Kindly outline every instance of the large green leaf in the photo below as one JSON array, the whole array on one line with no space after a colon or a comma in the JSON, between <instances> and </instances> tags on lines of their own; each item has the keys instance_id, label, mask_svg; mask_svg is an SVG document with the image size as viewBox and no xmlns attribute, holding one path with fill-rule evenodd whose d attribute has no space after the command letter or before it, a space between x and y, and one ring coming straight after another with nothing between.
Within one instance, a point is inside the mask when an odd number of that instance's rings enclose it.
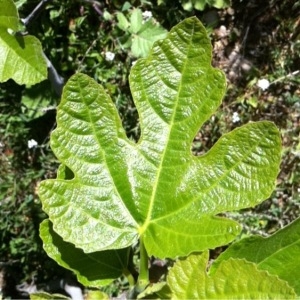
<instances>
[{"instance_id":1,"label":"large green leaf","mask_svg":"<svg viewBox=\"0 0 300 300\"><path fill-rule=\"evenodd\" d=\"M45 250L50 257L59 263L63 267L73 271L77 276L78 281L84 285L97 287L109 284L114 279L122 275L126 270L128 261L129 249L110 250L86 254L80 249L75 248L75 246L62 240L62 238L53 231L52 226L48 219L40 224L40 235L43 241L44 247Z\"/></svg>"},{"instance_id":2,"label":"large green leaf","mask_svg":"<svg viewBox=\"0 0 300 300\"><path fill-rule=\"evenodd\" d=\"M168 257L184 256L194 251L212 248L230 242L240 232L240 227L236 222L214 216L222 212L256 205L270 195L279 169L280 153L280 140L278 130L271 122L251 123L223 136L208 153L196 158L191 152L192 141L200 127L215 111L220 104L225 90L225 78L223 73L211 67L211 44L201 23L195 18L189 18L172 29L165 40L156 42L148 58L139 60L132 69L130 80L131 91L140 116L141 138L137 145L127 138L114 104L101 86L86 75L76 74L66 84L57 113L57 127L51 136L51 147L60 161L72 171L74 178L67 180L61 177L40 183L39 192L45 210L53 224L53 228L63 239L88 252L128 247L141 238L149 255Z\"/></svg>"},{"instance_id":3,"label":"large green leaf","mask_svg":"<svg viewBox=\"0 0 300 300\"><path fill-rule=\"evenodd\" d=\"M285 280L293 287L298 295L300 295L300 261L299 257L300 251L300 219L296 220L284 228L267 238L265 238L258 236L254 236L243 239L231 245L226 251L221 254L215 262L213 270L224 260L231 258L244 258L249 261L256 263L259 269L266 270L270 273L276 275Z\"/></svg>"},{"instance_id":4,"label":"large green leaf","mask_svg":"<svg viewBox=\"0 0 300 300\"><path fill-rule=\"evenodd\" d=\"M11 78L19 84L25 84L32 85L46 79L47 77L47 67L46 62L43 56L42 47L39 40L32 36L22 36L12 32L17 32L19 23L18 14L14 2L11 0L0 0L0 82L4 82Z\"/></svg>"},{"instance_id":5,"label":"large green leaf","mask_svg":"<svg viewBox=\"0 0 300 300\"><path fill-rule=\"evenodd\" d=\"M293 289L284 281L275 276L271 275L265 271L258 270L255 264L242 259L231 259L226 261L222 261L213 274L209 274L207 271L209 254L208 251L202 254L194 254L182 260L177 261L174 266L169 272L167 281L172 292L172 299L295 299L296 295Z\"/></svg>"}]
</instances>

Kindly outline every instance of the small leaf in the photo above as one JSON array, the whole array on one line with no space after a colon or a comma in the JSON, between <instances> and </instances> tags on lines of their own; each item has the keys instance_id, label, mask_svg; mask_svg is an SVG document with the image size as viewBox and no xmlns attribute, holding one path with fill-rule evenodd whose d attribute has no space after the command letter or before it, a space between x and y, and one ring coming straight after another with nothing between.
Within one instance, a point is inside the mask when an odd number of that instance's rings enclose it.
<instances>
[{"instance_id":1,"label":"small leaf","mask_svg":"<svg viewBox=\"0 0 300 300\"><path fill-rule=\"evenodd\" d=\"M129 249L113 250L92 253L86 254L80 249L75 248L75 246L62 240L62 238L53 231L51 224L48 220L44 220L40 226L40 235L43 241L44 248L48 255L63 267L73 271L77 276L79 282L86 286L95 287L103 286L109 284L114 279L122 275L123 271L127 268L128 254Z\"/></svg>"},{"instance_id":2,"label":"small leaf","mask_svg":"<svg viewBox=\"0 0 300 300\"><path fill-rule=\"evenodd\" d=\"M213 275L207 274L208 259L209 255L207 250L204 254L194 254L182 260L178 260L170 271L167 278L167 282L172 292L172 299L284 299L295 299L296 295L292 288L284 281L275 276L271 275L265 271L258 270L255 264L239 259L230 259L226 261L222 261L215 271Z\"/></svg>"},{"instance_id":3,"label":"small leaf","mask_svg":"<svg viewBox=\"0 0 300 300\"><path fill-rule=\"evenodd\" d=\"M0 28L2 27L12 29L13 31L17 31L18 30L19 18L17 9L15 4L13 0L0 0Z\"/></svg>"},{"instance_id":4,"label":"small leaf","mask_svg":"<svg viewBox=\"0 0 300 300\"><path fill-rule=\"evenodd\" d=\"M153 19L151 17L151 19L147 21L143 24L139 30L132 38L132 48L131 46L132 54L136 57L144 57L149 54L149 52L154 42L161 39L166 37L167 31L162 27L158 24L155 24Z\"/></svg>"},{"instance_id":5,"label":"small leaf","mask_svg":"<svg viewBox=\"0 0 300 300\"><path fill-rule=\"evenodd\" d=\"M143 19L142 15L142 11L139 9L134 9L131 14L130 21L130 29L131 33L137 33L141 28Z\"/></svg>"},{"instance_id":6,"label":"small leaf","mask_svg":"<svg viewBox=\"0 0 300 300\"><path fill-rule=\"evenodd\" d=\"M123 13L119 12L118 11L117 16L118 24L117 24L120 29L124 31L126 31L130 24L127 19L124 15Z\"/></svg>"},{"instance_id":7,"label":"small leaf","mask_svg":"<svg viewBox=\"0 0 300 300\"><path fill-rule=\"evenodd\" d=\"M193 9L193 5L192 0L182 0L182 5L183 9L187 11L191 11Z\"/></svg>"},{"instance_id":8,"label":"small leaf","mask_svg":"<svg viewBox=\"0 0 300 300\"><path fill-rule=\"evenodd\" d=\"M230 258L243 258L249 261L256 263L259 269L268 271L271 274L276 275L280 278L288 282L290 286L294 288L297 294L300 295L300 262L299 258L300 238L300 219L298 219L282 229L267 238L265 238L258 236L253 236L241 240L233 244L224 252L220 255L213 265L212 271L213 273L221 262Z\"/></svg>"},{"instance_id":9,"label":"small leaf","mask_svg":"<svg viewBox=\"0 0 300 300\"><path fill-rule=\"evenodd\" d=\"M228 0L214 0L212 4L213 7L220 9L225 8L229 6L230 6L230 1Z\"/></svg>"},{"instance_id":10,"label":"small leaf","mask_svg":"<svg viewBox=\"0 0 300 300\"><path fill-rule=\"evenodd\" d=\"M207 1L205 0L195 0L194 3L195 1L194 5L195 9L202 11L203 11L207 3Z\"/></svg>"}]
</instances>

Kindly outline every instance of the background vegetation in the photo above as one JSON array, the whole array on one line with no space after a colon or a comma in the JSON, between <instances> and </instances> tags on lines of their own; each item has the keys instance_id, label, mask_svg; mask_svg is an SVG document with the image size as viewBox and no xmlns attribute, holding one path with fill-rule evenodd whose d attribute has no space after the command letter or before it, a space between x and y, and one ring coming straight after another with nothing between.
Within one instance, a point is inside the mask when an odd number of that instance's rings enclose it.
<instances>
[{"instance_id":1,"label":"background vegetation","mask_svg":"<svg viewBox=\"0 0 300 300\"><path fill-rule=\"evenodd\" d=\"M139 36L130 23L135 8L140 8L145 23L152 16L152 23L161 26L159 30L148 32L147 36L162 36L164 32L188 16L196 15L205 25L213 43L214 65L225 71L228 82L228 90L221 108L201 129L195 139L192 151L197 155L206 152L222 134L250 121L271 119L281 130L283 143L282 164L276 189L270 198L256 208L229 214L245 225L243 234L258 233L267 236L299 216L300 198L299 194L300 164L299 124L300 120L300 17L300 1L289 0L247 1L240 0L224 1L168 1L92 1L62 1L54 0L49 2L33 22L25 29L40 39L45 53L59 74L65 81L77 71L84 72L102 84L109 93L117 106L128 136L134 140L139 138L138 118L129 90L128 77L132 64L141 56L147 54L147 48L133 46ZM64 273L43 251L38 231L39 224L45 217L34 189L42 179L55 177L57 162L49 147L49 133L55 126L55 108L59 101L59 90L54 90L49 80L31 87L18 85L12 81L0 84L0 263L8 267L11 281L17 283L36 274L40 282ZM16 0L21 18L27 17L40 1L33 0ZM109 288L112 294L117 293L124 283L121 279Z\"/></svg>"}]
</instances>

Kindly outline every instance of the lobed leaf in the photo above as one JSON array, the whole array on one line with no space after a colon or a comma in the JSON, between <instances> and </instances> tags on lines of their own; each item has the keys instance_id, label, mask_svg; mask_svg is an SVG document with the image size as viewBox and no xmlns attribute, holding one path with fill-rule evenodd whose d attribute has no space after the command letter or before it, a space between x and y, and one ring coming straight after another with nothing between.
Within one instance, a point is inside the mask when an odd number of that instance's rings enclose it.
<instances>
[{"instance_id":1,"label":"lobed leaf","mask_svg":"<svg viewBox=\"0 0 300 300\"><path fill-rule=\"evenodd\" d=\"M240 227L236 222L215 216L222 212L256 205L269 196L274 187L280 160L280 135L274 124L267 122L251 123L223 136L208 153L196 158L191 152L191 145L194 137L201 126L215 111L219 106L226 87L224 73L211 67L211 45L205 29L195 17L186 20L173 28L166 39L156 42L149 56L138 61L132 69L130 80L131 91L140 117L141 137L137 145L127 138L114 104L101 86L86 75L76 74L66 84L57 114L57 127L51 136L51 147L60 161L70 172L72 176L67 178L60 174L57 179L43 181L39 187L39 193L45 210L53 224L53 229L67 242L72 243L87 253L112 249L125 248L142 239L149 255L174 258L229 243L240 231Z\"/></svg>"},{"instance_id":2,"label":"lobed leaf","mask_svg":"<svg viewBox=\"0 0 300 300\"><path fill-rule=\"evenodd\" d=\"M271 275L265 271L258 270L256 265L245 260L237 259L232 259L221 262L216 268L213 274L207 273L208 260L209 256L208 251L201 254L194 254L184 259L177 261L174 266L169 272L167 279L168 284L172 292L172 299L295 299L296 295L292 288L284 281L275 276Z\"/></svg>"},{"instance_id":3,"label":"lobed leaf","mask_svg":"<svg viewBox=\"0 0 300 300\"><path fill-rule=\"evenodd\" d=\"M221 262L230 258L242 258L255 263L259 269L268 271L271 274L276 275L280 278L288 282L291 287L293 287L297 294L300 295L300 284L299 280L300 274L300 261L298 258L300 246L300 219L298 219L287 226L267 238L264 238L260 236L252 236L248 238L245 238L233 244L224 252L220 255L213 265L212 271L213 273Z\"/></svg>"}]
</instances>

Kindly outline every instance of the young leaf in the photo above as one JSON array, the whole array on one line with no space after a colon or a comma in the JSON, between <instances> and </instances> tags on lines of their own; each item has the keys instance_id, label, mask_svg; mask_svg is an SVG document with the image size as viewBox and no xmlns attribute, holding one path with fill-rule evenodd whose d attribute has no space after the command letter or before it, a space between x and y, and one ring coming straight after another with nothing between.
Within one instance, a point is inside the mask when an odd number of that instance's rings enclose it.
<instances>
[{"instance_id":1,"label":"young leaf","mask_svg":"<svg viewBox=\"0 0 300 300\"><path fill-rule=\"evenodd\" d=\"M140 29L142 25L143 19L142 15L142 11L139 9L134 9L130 17L130 29L131 33L132 33L136 34Z\"/></svg>"},{"instance_id":2,"label":"young leaf","mask_svg":"<svg viewBox=\"0 0 300 300\"><path fill-rule=\"evenodd\" d=\"M0 82L4 82L11 78L19 84L25 84L32 85L41 81L47 79L47 67L46 62L43 56L42 48L39 40L32 36L23 36L8 32L11 30L16 32L18 28L18 13L12 0L0 0L0 78Z\"/></svg>"},{"instance_id":3,"label":"young leaf","mask_svg":"<svg viewBox=\"0 0 300 300\"><path fill-rule=\"evenodd\" d=\"M207 251L201 254L194 254L182 260L178 260L168 274L167 281L172 293L172 299L295 299L296 295L292 288L284 281L275 276L271 275L265 271L258 270L255 264L239 259L231 259L226 261L222 261L215 271L213 275L207 274L208 259L209 255Z\"/></svg>"},{"instance_id":4,"label":"young leaf","mask_svg":"<svg viewBox=\"0 0 300 300\"><path fill-rule=\"evenodd\" d=\"M77 276L79 282L86 286L95 287L103 286L109 284L114 279L121 276L127 267L129 249L110 250L86 254L80 249L75 248L75 246L62 240L62 238L53 231L50 221L45 219L40 226L40 235L43 241L44 248L48 255L60 265L74 272Z\"/></svg>"},{"instance_id":5,"label":"young leaf","mask_svg":"<svg viewBox=\"0 0 300 300\"><path fill-rule=\"evenodd\" d=\"M130 25L130 24L127 19L124 15L123 13L119 12L117 14L117 18L118 22L117 24L120 29L124 31L128 30L127 29Z\"/></svg>"},{"instance_id":6,"label":"young leaf","mask_svg":"<svg viewBox=\"0 0 300 300\"><path fill-rule=\"evenodd\" d=\"M231 258L243 258L249 261L256 263L259 269L268 271L271 274L276 275L280 278L288 282L291 287L293 287L297 294L300 295L300 284L299 280L300 276L300 260L298 259L300 244L300 218L289 224L289 225L275 233L269 237L265 238L258 236L254 236L240 240L240 241L233 244L224 252L218 257L213 266L211 271L214 272L215 270L222 261Z\"/></svg>"},{"instance_id":7,"label":"young leaf","mask_svg":"<svg viewBox=\"0 0 300 300\"><path fill-rule=\"evenodd\" d=\"M166 37L167 32L164 28L157 24L155 24L153 19L151 17L151 19L147 21L140 27L138 32L132 36L132 45L131 47L132 53L135 57L145 57L149 52L154 42L158 40Z\"/></svg>"},{"instance_id":8,"label":"young leaf","mask_svg":"<svg viewBox=\"0 0 300 300\"><path fill-rule=\"evenodd\" d=\"M215 111L220 104L225 90L225 78L223 73L211 67L211 46L205 29L195 17L184 21L172 29L165 40L156 42L148 58L139 60L132 69L130 80L131 91L140 116L141 138L137 145L127 138L114 104L101 86L86 75L76 74L66 84L57 114L57 127L51 136L51 147L60 161L72 171L73 177L68 180L61 178L43 181L39 188L39 194L54 229L63 239L82 249L85 253L128 247L141 238L149 255L172 258L228 243L239 233L240 228L236 222L214 216L222 212L256 205L271 194L279 168L280 154L280 140L278 130L271 122L251 123L223 136L208 153L201 157L194 157L191 152L192 141L200 127Z\"/></svg>"}]
</instances>

